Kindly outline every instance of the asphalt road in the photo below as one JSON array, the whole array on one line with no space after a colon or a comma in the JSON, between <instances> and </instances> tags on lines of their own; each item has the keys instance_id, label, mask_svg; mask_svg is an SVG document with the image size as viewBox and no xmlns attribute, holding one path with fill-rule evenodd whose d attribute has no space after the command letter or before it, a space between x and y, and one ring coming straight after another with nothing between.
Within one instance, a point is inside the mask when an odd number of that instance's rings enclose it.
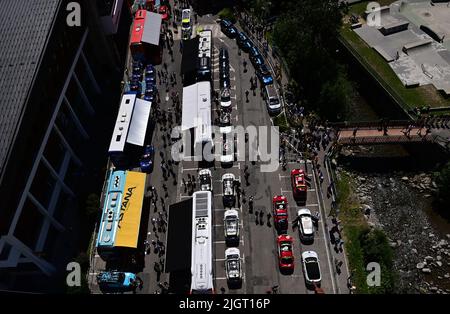
<instances>
[{"instance_id":1,"label":"asphalt road","mask_svg":"<svg viewBox=\"0 0 450 314\"><path fill-rule=\"evenodd\" d=\"M310 161L298 159L298 154L292 151L287 154L289 160L285 171L280 167L275 172L262 172L260 162L253 163L248 160L248 149L246 149L246 161L235 161L231 167L223 168L218 159L210 168L213 175L214 205L214 285L218 294L223 286L226 294L244 293L251 294L266 293L274 285L279 285L279 293L287 294L304 293L315 293L306 288L301 263L301 252L305 250L315 250L319 255L322 277L322 287L327 294L342 292L339 288L346 273L336 282L333 267L333 254L327 244L326 230L324 226L328 219L321 219L312 245L304 245L300 243L298 231L292 229L291 223L298 208L294 202L290 185L290 170L297 168L305 169L310 178L306 206L313 213L319 210L323 218L329 204L319 197L321 190L316 182ZM219 49L225 46L229 51L231 71L232 126L271 126L272 123L260 93L261 85L259 81L256 93L252 93L250 87L250 78L256 75L247 54L243 52L239 54L236 41L228 38L221 32L215 16L205 16L198 19L199 24L193 26L193 35L199 27L213 30L214 56L213 64L214 76L214 89L219 90L217 58ZM168 141L164 142L162 138L171 132L171 128L157 125L152 134L152 143L156 149L153 172L147 176L146 201L150 203L148 213L143 214L144 226L140 243L143 252L143 240L157 240L166 241L164 232L155 232L150 219L158 217L160 211L164 217L163 198L166 211L171 204L190 197L190 193L181 182L183 178L187 181L188 173L196 178L199 170L197 162L185 160L171 167L176 177L171 176L165 181L160 167L162 151L165 161L170 159L171 146ZM224 207L222 200L222 176L226 173L232 173L241 182L242 194L235 207L240 212L240 241L238 247L241 253L244 278L241 289L230 289L227 285L224 264L224 252L227 247L224 239L223 222ZM276 239L277 235L272 218L268 219L267 213L272 213L272 197L276 195L285 195L289 202L289 224L288 234L294 237L295 269L293 275L284 275L279 272ZM136 293L155 293L158 289L157 283L168 281L168 274L162 273L159 279L154 269L155 262L164 262L164 255L160 258L152 249L152 253L143 255L138 275L144 282L143 288ZM181 55L178 48L181 32L174 33L174 63L165 48L163 62L167 63L169 73L177 72L177 85L169 91L178 91L182 100L182 87L180 74ZM164 86L158 81L161 102L154 105L174 117L175 110ZM107 267L97 255L91 268L91 277ZM156 209L150 198L150 185L157 189L158 198ZM254 212L249 213L248 200L250 196L254 196ZM218 117L218 107L212 103L212 122ZM244 169L247 165L249 172L249 186L244 178ZM256 219L255 211L264 213L263 219ZM91 288L97 292L95 280L91 280ZM250 91L248 103L245 96L245 90ZM243 66L244 59L247 63L246 72ZM163 182L167 188L167 194L163 188ZM197 182L196 190L200 189ZM161 64L157 69L163 69Z\"/></svg>"}]
</instances>

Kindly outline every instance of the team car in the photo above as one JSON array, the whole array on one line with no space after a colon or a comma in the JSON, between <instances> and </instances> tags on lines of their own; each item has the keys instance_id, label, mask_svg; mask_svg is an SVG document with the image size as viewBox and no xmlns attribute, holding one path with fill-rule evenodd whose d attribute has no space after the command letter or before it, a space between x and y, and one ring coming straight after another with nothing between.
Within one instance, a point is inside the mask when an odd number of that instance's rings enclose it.
<instances>
[{"instance_id":1,"label":"team car","mask_svg":"<svg viewBox=\"0 0 450 314\"><path fill-rule=\"evenodd\" d=\"M298 202L306 202L307 196L307 190L305 174L303 170L301 169L293 169L291 172L291 184L293 192L294 199Z\"/></svg>"},{"instance_id":2,"label":"team car","mask_svg":"<svg viewBox=\"0 0 450 314\"><path fill-rule=\"evenodd\" d=\"M235 177L232 173L227 173L222 176L223 194L223 202L225 207L233 207L236 199L235 181Z\"/></svg>"},{"instance_id":3,"label":"team car","mask_svg":"<svg viewBox=\"0 0 450 314\"><path fill-rule=\"evenodd\" d=\"M235 287L235 285L240 285L242 281L242 270L241 266L240 253L239 249L235 248L228 248L225 252L225 267L226 273L227 283L229 287Z\"/></svg>"},{"instance_id":4,"label":"team car","mask_svg":"<svg viewBox=\"0 0 450 314\"><path fill-rule=\"evenodd\" d=\"M305 280L308 285L313 285L320 286L321 280L321 275L320 264L318 256L316 252L312 251L306 251L301 254L302 259L302 263Z\"/></svg>"},{"instance_id":5,"label":"team car","mask_svg":"<svg viewBox=\"0 0 450 314\"><path fill-rule=\"evenodd\" d=\"M297 211L298 228L299 232L300 240L304 242L310 242L314 241L314 227L312 218L310 210L306 208L302 208Z\"/></svg>"},{"instance_id":6,"label":"team car","mask_svg":"<svg viewBox=\"0 0 450 314\"><path fill-rule=\"evenodd\" d=\"M226 240L229 241L235 241L239 239L239 214L237 210L233 209L229 209L225 211L224 216L224 235Z\"/></svg>"},{"instance_id":7,"label":"team car","mask_svg":"<svg viewBox=\"0 0 450 314\"><path fill-rule=\"evenodd\" d=\"M287 232L288 228L288 201L286 197L281 195L276 195L278 196L274 196L272 201L273 207L273 215L274 223L275 227L280 234L285 233Z\"/></svg>"},{"instance_id":8,"label":"team car","mask_svg":"<svg viewBox=\"0 0 450 314\"><path fill-rule=\"evenodd\" d=\"M293 243L293 238L290 236L285 234L283 235L278 236L277 240L278 250L278 259L280 271L292 273L294 270L294 266Z\"/></svg>"},{"instance_id":9,"label":"team car","mask_svg":"<svg viewBox=\"0 0 450 314\"><path fill-rule=\"evenodd\" d=\"M154 159L155 148L151 145L146 145L148 146L145 146L143 154L140 160L140 167L143 172L149 173L153 171Z\"/></svg>"},{"instance_id":10,"label":"team car","mask_svg":"<svg viewBox=\"0 0 450 314\"><path fill-rule=\"evenodd\" d=\"M198 177L201 191L211 191L212 193L213 187L212 182L212 178L211 171L208 169L203 169L199 171Z\"/></svg>"}]
</instances>

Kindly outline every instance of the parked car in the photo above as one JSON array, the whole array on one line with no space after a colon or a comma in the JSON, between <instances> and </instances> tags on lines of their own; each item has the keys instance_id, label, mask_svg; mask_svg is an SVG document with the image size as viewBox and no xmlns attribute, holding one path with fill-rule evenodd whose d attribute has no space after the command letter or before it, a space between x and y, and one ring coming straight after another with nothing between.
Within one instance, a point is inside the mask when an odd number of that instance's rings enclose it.
<instances>
[{"instance_id":1,"label":"parked car","mask_svg":"<svg viewBox=\"0 0 450 314\"><path fill-rule=\"evenodd\" d=\"M244 32L240 32L237 37L236 39L237 41L238 47L244 51L245 52L249 52L251 48L253 45L248 37Z\"/></svg>"},{"instance_id":2,"label":"parked car","mask_svg":"<svg viewBox=\"0 0 450 314\"><path fill-rule=\"evenodd\" d=\"M235 287L235 285L241 285L242 281L242 271L241 264L240 253L239 249L235 248L228 248L225 252L225 266L227 282L230 287Z\"/></svg>"},{"instance_id":3,"label":"parked car","mask_svg":"<svg viewBox=\"0 0 450 314\"><path fill-rule=\"evenodd\" d=\"M228 173L227 173L222 176L223 196L223 202L225 207L233 207L235 203L236 197L235 182L235 178L234 174Z\"/></svg>"},{"instance_id":4,"label":"parked car","mask_svg":"<svg viewBox=\"0 0 450 314\"><path fill-rule=\"evenodd\" d=\"M151 145L146 145L144 148L143 156L142 154L140 161L140 165L141 171L148 173L152 172L153 171L154 159L155 150L153 146Z\"/></svg>"},{"instance_id":5,"label":"parked car","mask_svg":"<svg viewBox=\"0 0 450 314\"><path fill-rule=\"evenodd\" d=\"M313 285L320 286L321 281L321 277L320 262L317 253L313 251L306 251L301 254L302 260L303 270L306 283L309 285Z\"/></svg>"},{"instance_id":6,"label":"parked car","mask_svg":"<svg viewBox=\"0 0 450 314\"><path fill-rule=\"evenodd\" d=\"M261 65L264 64L264 60L262 56L261 55L258 55L254 56L250 56L250 60L254 67L256 68Z\"/></svg>"},{"instance_id":7,"label":"parked car","mask_svg":"<svg viewBox=\"0 0 450 314\"><path fill-rule=\"evenodd\" d=\"M97 282L101 291L104 292L122 292L133 291L138 287L139 283L139 279L134 273L113 271L106 271L104 272L100 272L97 276Z\"/></svg>"},{"instance_id":8,"label":"parked car","mask_svg":"<svg viewBox=\"0 0 450 314\"><path fill-rule=\"evenodd\" d=\"M229 54L227 48L223 47L221 49L220 47L219 54L219 62L224 61L229 62Z\"/></svg>"},{"instance_id":9,"label":"parked car","mask_svg":"<svg viewBox=\"0 0 450 314\"><path fill-rule=\"evenodd\" d=\"M274 223L275 227L280 234L283 234L287 232L288 228L288 201L286 197L282 195L276 195L278 196L274 196L272 201L273 207L273 215Z\"/></svg>"},{"instance_id":10,"label":"parked car","mask_svg":"<svg viewBox=\"0 0 450 314\"><path fill-rule=\"evenodd\" d=\"M314 241L314 227L310 210L306 208L302 208L297 211L297 215L299 234L301 241L306 242L310 242Z\"/></svg>"},{"instance_id":11,"label":"parked car","mask_svg":"<svg viewBox=\"0 0 450 314\"><path fill-rule=\"evenodd\" d=\"M234 161L234 140L228 135L224 133L223 136L222 155L221 153L220 160L221 162L223 167L228 167L232 165Z\"/></svg>"},{"instance_id":12,"label":"parked car","mask_svg":"<svg viewBox=\"0 0 450 314\"><path fill-rule=\"evenodd\" d=\"M290 236L285 234L283 235L278 236L277 240L278 250L278 259L280 271L285 272L292 273L294 270L294 266L293 243L293 238Z\"/></svg>"},{"instance_id":13,"label":"parked car","mask_svg":"<svg viewBox=\"0 0 450 314\"><path fill-rule=\"evenodd\" d=\"M238 32L238 31L234 25L228 20L226 19L222 19L220 23L221 28L222 32L230 38L234 38L237 36Z\"/></svg>"},{"instance_id":14,"label":"parked car","mask_svg":"<svg viewBox=\"0 0 450 314\"><path fill-rule=\"evenodd\" d=\"M261 64L257 66L256 70L256 74L260 81L263 85L268 85L273 83L273 78L268 68L265 64Z\"/></svg>"},{"instance_id":15,"label":"parked car","mask_svg":"<svg viewBox=\"0 0 450 314\"><path fill-rule=\"evenodd\" d=\"M155 68L152 64L148 64L145 69L145 76L156 76L156 73Z\"/></svg>"},{"instance_id":16,"label":"parked car","mask_svg":"<svg viewBox=\"0 0 450 314\"><path fill-rule=\"evenodd\" d=\"M235 241L239 239L239 214L237 210L235 209L229 209L225 211L224 216L224 235L226 240L229 241Z\"/></svg>"},{"instance_id":17,"label":"parked car","mask_svg":"<svg viewBox=\"0 0 450 314\"><path fill-rule=\"evenodd\" d=\"M281 104L276 90L273 84L271 84L265 86L263 95L265 100L267 109L268 109L268 113L273 116L278 114L281 113Z\"/></svg>"},{"instance_id":18,"label":"parked car","mask_svg":"<svg viewBox=\"0 0 450 314\"><path fill-rule=\"evenodd\" d=\"M291 184L293 192L294 199L298 202L306 202L307 196L307 189L305 175L304 171L301 169L293 169L291 172Z\"/></svg>"},{"instance_id":19,"label":"parked car","mask_svg":"<svg viewBox=\"0 0 450 314\"><path fill-rule=\"evenodd\" d=\"M203 169L199 171L198 177L200 185L200 190L203 191L213 191L212 179L212 175L210 170L208 169Z\"/></svg>"},{"instance_id":20,"label":"parked car","mask_svg":"<svg viewBox=\"0 0 450 314\"><path fill-rule=\"evenodd\" d=\"M229 71L219 71L219 77L220 87L222 90L226 88L230 89L230 80Z\"/></svg>"}]
</instances>

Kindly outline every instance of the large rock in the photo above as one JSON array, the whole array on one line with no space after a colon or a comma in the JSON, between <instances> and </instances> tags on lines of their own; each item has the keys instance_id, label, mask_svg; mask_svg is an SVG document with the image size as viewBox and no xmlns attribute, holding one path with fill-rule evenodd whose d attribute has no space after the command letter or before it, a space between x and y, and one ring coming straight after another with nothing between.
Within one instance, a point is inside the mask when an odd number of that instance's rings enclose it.
<instances>
[{"instance_id":1,"label":"large rock","mask_svg":"<svg viewBox=\"0 0 450 314\"><path fill-rule=\"evenodd\" d=\"M404 181L409 181L409 178L406 176L405 176L400 179Z\"/></svg>"},{"instance_id":2,"label":"large rock","mask_svg":"<svg viewBox=\"0 0 450 314\"><path fill-rule=\"evenodd\" d=\"M440 261L437 261L436 264L436 265L440 267L444 264Z\"/></svg>"},{"instance_id":3,"label":"large rock","mask_svg":"<svg viewBox=\"0 0 450 314\"><path fill-rule=\"evenodd\" d=\"M417 263L416 268L419 269L423 269L425 266L425 264L421 262L419 263Z\"/></svg>"},{"instance_id":4,"label":"large rock","mask_svg":"<svg viewBox=\"0 0 450 314\"><path fill-rule=\"evenodd\" d=\"M426 256L425 259L426 262L429 263L433 261L435 259L431 256Z\"/></svg>"},{"instance_id":5,"label":"large rock","mask_svg":"<svg viewBox=\"0 0 450 314\"><path fill-rule=\"evenodd\" d=\"M422 268L422 273L430 274L431 273L431 269L429 268Z\"/></svg>"}]
</instances>

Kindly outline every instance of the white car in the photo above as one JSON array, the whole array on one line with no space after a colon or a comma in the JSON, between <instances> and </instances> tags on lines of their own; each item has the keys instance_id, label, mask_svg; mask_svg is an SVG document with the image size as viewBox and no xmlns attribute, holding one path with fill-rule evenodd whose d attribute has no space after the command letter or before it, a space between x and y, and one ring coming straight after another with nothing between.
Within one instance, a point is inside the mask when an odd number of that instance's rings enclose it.
<instances>
[{"instance_id":1,"label":"white car","mask_svg":"<svg viewBox=\"0 0 450 314\"><path fill-rule=\"evenodd\" d=\"M231 285L237 284L241 283L242 279L242 270L241 266L240 253L239 249L235 248L228 248L225 252L225 264L226 276L228 284Z\"/></svg>"},{"instance_id":2,"label":"white car","mask_svg":"<svg viewBox=\"0 0 450 314\"><path fill-rule=\"evenodd\" d=\"M235 181L235 177L232 173L227 173L222 176L223 196L223 203L225 207L233 207L235 203L236 198Z\"/></svg>"},{"instance_id":3,"label":"white car","mask_svg":"<svg viewBox=\"0 0 450 314\"><path fill-rule=\"evenodd\" d=\"M224 165L229 165L233 163L234 161L234 141L232 137L231 139L231 136L224 133L223 134L223 139L222 150L220 158L221 163Z\"/></svg>"},{"instance_id":4,"label":"white car","mask_svg":"<svg viewBox=\"0 0 450 314\"><path fill-rule=\"evenodd\" d=\"M301 240L306 242L310 242L314 240L314 227L312 219L310 210L306 208L302 208L297 211L298 226L300 238Z\"/></svg>"},{"instance_id":5,"label":"white car","mask_svg":"<svg viewBox=\"0 0 450 314\"><path fill-rule=\"evenodd\" d=\"M231 240L235 240L239 238L239 214L237 210L233 209L229 209L225 211L224 216L224 231L225 239Z\"/></svg>"},{"instance_id":6,"label":"white car","mask_svg":"<svg viewBox=\"0 0 450 314\"><path fill-rule=\"evenodd\" d=\"M231 110L231 96L229 88L224 88L221 90L220 97L220 105L222 109Z\"/></svg>"},{"instance_id":7,"label":"white car","mask_svg":"<svg viewBox=\"0 0 450 314\"><path fill-rule=\"evenodd\" d=\"M301 256L302 258L302 266L305 278L307 284L312 285L317 284L315 285L320 285L321 279L320 262L317 253L313 251L304 251Z\"/></svg>"},{"instance_id":8,"label":"white car","mask_svg":"<svg viewBox=\"0 0 450 314\"><path fill-rule=\"evenodd\" d=\"M198 177L200 184L200 190L203 191L211 191L211 193L213 189L212 180L212 175L210 170L208 169L203 169L199 171Z\"/></svg>"}]
</instances>

